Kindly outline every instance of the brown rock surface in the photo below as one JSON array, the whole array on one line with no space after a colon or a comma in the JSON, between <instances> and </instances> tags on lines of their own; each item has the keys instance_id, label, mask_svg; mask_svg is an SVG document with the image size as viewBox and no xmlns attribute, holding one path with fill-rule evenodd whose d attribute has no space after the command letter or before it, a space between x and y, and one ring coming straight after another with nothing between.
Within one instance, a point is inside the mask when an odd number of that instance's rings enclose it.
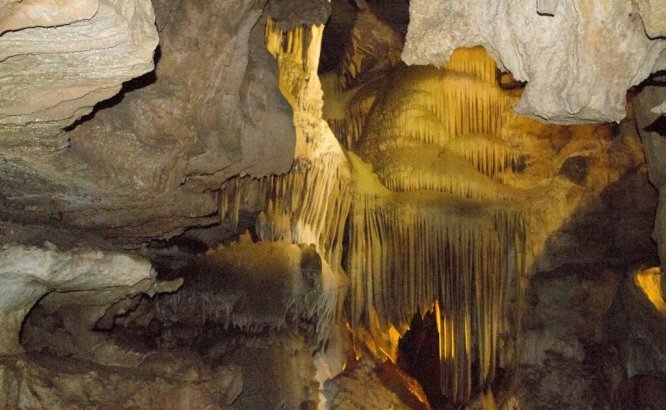
<instances>
[{"instance_id":1,"label":"brown rock surface","mask_svg":"<svg viewBox=\"0 0 666 410\"><path fill-rule=\"evenodd\" d=\"M0 19L0 62L3 78L0 88L3 98L0 104L0 135L7 137L18 131L25 134L31 131L54 134L80 117L90 112L97 102L109 98L118 92L122 83L153 69L152 54L158 40L152 6L148 0L88 0L75 3L49 0L44 2L34 1L13 3Z\"/></svg>"},{"instance_id":2,"label":"brown rock surface","mask_svg":"<svg viewBox=\"0 0 666 410\"><path fill-rule=\"evenodd\" d=\"M653 108L666 100L666 88L654 86L645 86L634 100L636 121L636 125L641 138L648 164L648 169L651 183L659 190L659 201L655 219L653 238L657 243L663 272L666 265L666 160L666 144L664 138L666 134L666 129L663 125L666 121L666 117Z\"/></svg>"}]
</instances>

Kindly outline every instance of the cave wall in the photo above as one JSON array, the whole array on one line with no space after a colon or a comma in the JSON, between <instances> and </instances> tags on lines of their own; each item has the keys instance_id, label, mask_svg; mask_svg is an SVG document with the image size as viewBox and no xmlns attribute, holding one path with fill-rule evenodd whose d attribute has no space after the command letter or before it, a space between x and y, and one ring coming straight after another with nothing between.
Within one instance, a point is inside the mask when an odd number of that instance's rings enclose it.
<instances>
[{"instance_id":1,"label":"cave wall","mask_svg":"<svg viewBox=\"0 0 666 410\"><path fill-rule=\"evenodd\" d=\"M167 237L181 232L187 227L214 223L217 205L213 194L227 178L241 173L256 176L285 172L291 166L295 141L290 108L274 85L278 67L249 32L257 22L264 4L249 0L234 5L156 1L152 8L145 2L80 1L75 12L56 1L24 3L8 2L2 9L3 33L0 37L6 45L3 113L3 219L102 229L107 237ZM624 115L624 91L663 66L664 41L659 38L658 2L618 2L593 8L590 2L476 3L472 6L452 1L415 2L411 5L409 30L403 58L408 62L443 64L456 46L484 45L502 68L510 70L517 79L529 81L517 111L556 122L620 120ZM266 9L288 29L300 22L324 22L332 7L326 2L284 4L270 1ZM395 9L372 3L371 9L403 35L405 27L404 3ZM548 64L551 58L566 64Z\"/></svg>"}]
</instances>

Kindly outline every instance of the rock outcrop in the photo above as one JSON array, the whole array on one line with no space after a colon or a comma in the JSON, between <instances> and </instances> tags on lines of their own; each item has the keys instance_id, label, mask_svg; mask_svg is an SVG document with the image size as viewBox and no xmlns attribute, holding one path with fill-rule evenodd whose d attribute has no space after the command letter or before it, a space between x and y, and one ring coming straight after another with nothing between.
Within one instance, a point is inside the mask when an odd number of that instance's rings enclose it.
<instances>
[{"instance_id":1,"label":"rock outcrop","mask_svg":"<svg viewBox=\"0 0 666 410\"><path fill-rule=\"evenodd\" d=\"M629 0L600 3L589 0L534 1L530 2L513 0L468 2L457 0L415 0L410 5L410 23L402 59L409 64L433 64L440 66L447 62L454 49L479 45L484 46L495 59L500 69L510 71L515 79L529 82L520 102L515 108L516 112L556 123L573 123L619 121L625 117L625 94L627 89L648 77L650 73L665 67L658 59L666 46L666 40L648 38L646 30L651 37L660 30L651 31L652 26L664 25L658 17L665 7L646 1L637 3Z\"/></svg>"},{"instance_id":2,"label":"rock outcrop","mask_svg":"<svg viewBox=\"0 0 666 410\"><path fill-rule=\"evenodd\" d=\"M38 357L34 360L25 357L11 358L0 358L0 408L113 408L120 409L143 408L177 409L186 408L208 408L229 409L243 389L243 378L241 370L236 366L211 366L198 360L189 360L169 355L156 354L146 358L138 369L128 369L97 366L76 360L50 357Z\"/></svg>"},{"instance_id":3,"label":"rock outcrop","mask_svg":"<svg viewBox=\"0 0 666 410\"><path fill-rule=\"evenodd\" d=\"M659 202L655 220L653 237L658 245L662 271L666 271L666 163L664 159L666 154L666 143L664 139L666 128L662 125L666 119L662 114L653 108L666 100L666 87L647 86L643 88L634 100L636 120L636 125L641 138L644 150L647 158L650 181L659 191Z\"/></svg>"}]
</instances>

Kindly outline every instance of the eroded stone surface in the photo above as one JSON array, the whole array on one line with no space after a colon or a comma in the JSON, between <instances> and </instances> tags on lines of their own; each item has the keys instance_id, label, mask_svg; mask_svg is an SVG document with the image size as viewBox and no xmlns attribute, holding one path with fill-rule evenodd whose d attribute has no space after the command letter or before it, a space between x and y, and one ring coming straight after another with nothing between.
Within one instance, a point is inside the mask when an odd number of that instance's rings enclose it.
<instances>
[{"instance_id":1,"label":"eroded stone surface","mask_svg":"<svg viewBox=\"0 0 666 410\"><path fill-rule=\"evenodd\" d=\"M666 36L666 3L662 0L637 0L641 17L644 23L646 32L650 38Z\"/></svg>"},{"instance_id":2,"label":"eroded stone surface","mask_svg":"<svg viewBox=\"0 0 666 410\"><path fill-rule=\"evenodd\" d=\"M25 28L42 27L53 27L68 24L77 21L92 18L98 10L100 5L100 0L79 0L75 1L59 0L30 0L26 1L14 0L7 0L1 2L2 11L0 11L0 34L10 30L20 30Z\"/></svg>"},{"instance_id":3,"label":"eroded stone surface","mask_svg":"<svg viewBox=\"0 0 666 410\"><path fill-rule=\"evenodd\" d=\"M537 3L512 0L498 2L486 0L472 3L458 0L418 0L410 4L410 24L402 59L409 64L427 64L444 65L455 48L482 45L492 54L500 67L510 71L516 79L529 82L515 111L551 122L564 123L618 121L625 117L625 93L627 89L645 79L651 72L659 55L666 46L666 40L650 40L646 35L637 4L631 1L623 1L600 3L587 0L572 0L560 1L546 13L538 13Z\"/></svg>"},{"instance_id":4,"label":"eroded stone surface","mask_svg":"<svg viewBox=\"0 0 666 410\"><path fill-rule=\"evenodd\" d=\"M427 402L418 402L414 397L398 396L397 392L391 390L380 378L373 368L372 362L362 361L349 370L329 381L325 384L324 391L329 408L378 408L405 409L429 409ZM409 392L415 394L417 392Z\"/></svg>"}]
</instances>

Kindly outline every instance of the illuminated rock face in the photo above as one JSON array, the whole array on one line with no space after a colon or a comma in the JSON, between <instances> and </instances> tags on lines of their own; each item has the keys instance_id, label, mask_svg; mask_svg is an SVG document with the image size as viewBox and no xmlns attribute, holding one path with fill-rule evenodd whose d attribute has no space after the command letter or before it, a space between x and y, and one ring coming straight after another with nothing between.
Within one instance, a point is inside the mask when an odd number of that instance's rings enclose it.
<instances>
[{"instance_id":1,"label":"illuminated rock face","mask_svg":"<svg viewBox=\"0 0 666 410\"><path fill-rule=\"evenodd\" d=\"M368 85L373 91L358 91L359 108L349 108L348 112L360 112L362 116L349 116L348 122L362 121L362 126L352 125L345 128L354 134L342 136L367 164L350 152L354 193L349 225L349 251L346 268L351 280L351 320L353 329L368 328L378 351L396 360L397 335L404 335L414 314L435 309L440 339L441 392L455 403L467 401L474 390L487 388L492 384L498 361L500 333L509 338L508 322L516 322L507 308L507 300L520 291L516 286L524 265L524 224L521 208L511 201L516 193L501 181L500 174L512 172L520 157L499 135L513 100L496 86L494 62L480 49L459 50L447 69L421 68L396 69L385 81ZM374 95L369 108L362 104L368 94Z\"/></svg>"},{"instance_id":2,"label":"illuminated rock face","mask_svg":"<svg viewBox=\"0 0 666 410\"><path fill-rule=\"evenodd\" d=\"M433 64L440 66L447 62L454 48L483 45L495 59L499 67L510 71L515 78L528 83L520 102L515 108L517 112L555 123L570 123L620 121L625 115L625 94L627 89L645 79L650 73L665 68L657 59L666 46L666 40L647 38L645 30L653 37L652 24L665 7L654 2L635 2L627 0L601 3L589 0L531 1L481 1L472 3L456 0L419 0L410 3L410 22L403 57L408 64ZM546 13L539 13L538 5L551 4Z\"/></svg>"}]
</instances>

